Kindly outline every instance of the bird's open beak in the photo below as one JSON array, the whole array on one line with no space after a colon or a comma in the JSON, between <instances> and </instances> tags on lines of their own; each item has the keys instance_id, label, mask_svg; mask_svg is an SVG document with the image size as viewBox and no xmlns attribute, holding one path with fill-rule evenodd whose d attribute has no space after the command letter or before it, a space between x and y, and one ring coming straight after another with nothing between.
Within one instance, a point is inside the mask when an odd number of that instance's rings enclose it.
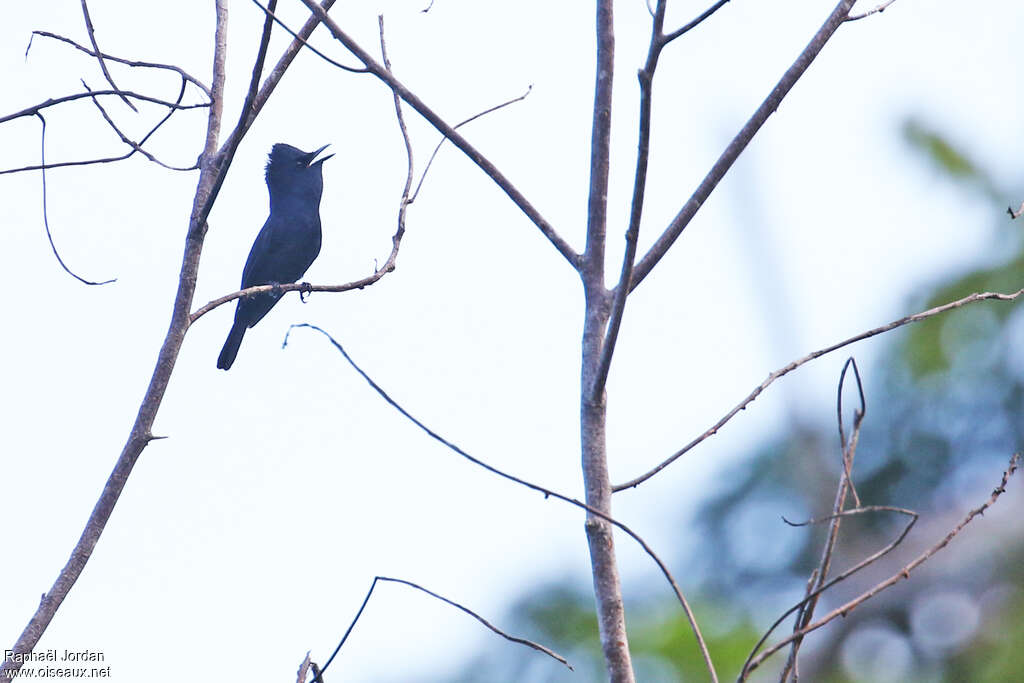
<instances>
[{"instance_id":1,"label":"bird's open beak","mask_svg":"<svg viewBox=\"0 0 1024 683\"><path fill-rule=\"evenodd\" d=\"M320 164L335 155L333 154L329 154L319 159L315 158L330 145L325 145L306 155L307 161L307 167L310 167L315 164Z\"/></svg>"}]
</instances>

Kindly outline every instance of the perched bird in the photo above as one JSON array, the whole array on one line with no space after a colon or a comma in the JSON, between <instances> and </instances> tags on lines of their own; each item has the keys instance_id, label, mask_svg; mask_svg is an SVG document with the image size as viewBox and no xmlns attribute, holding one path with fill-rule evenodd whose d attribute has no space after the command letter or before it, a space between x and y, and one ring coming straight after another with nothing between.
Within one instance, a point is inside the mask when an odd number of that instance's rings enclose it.
<instances>
[{"instance_id":1,"label":"perched bird","mask_svg":"<svg viewBox=\"0 0 1024 683\"><path fill-rule=\"evenodd\" d=\"M321 227L319 208L323 188L322 163L334 154L315 159L327 146L308 153L280 142L272 147L266 168L266 177L270 198L270 214L253 244L244 267L241 280L241 289L257 285L293 283L300 279L318 255L321 247ZM246 330L260 321L283 295L280 291L238 299L233 324L217 361L217 367L226 371L232 366Z\"/></svg>"}]
</instances>

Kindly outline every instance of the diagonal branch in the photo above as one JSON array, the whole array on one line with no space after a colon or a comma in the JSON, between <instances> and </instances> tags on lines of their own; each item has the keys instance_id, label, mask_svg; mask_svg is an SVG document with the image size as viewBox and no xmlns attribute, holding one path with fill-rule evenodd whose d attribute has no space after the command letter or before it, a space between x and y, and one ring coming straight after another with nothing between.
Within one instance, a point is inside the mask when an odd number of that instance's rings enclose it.
<instances>
[{"instance_id":1,"label":"diagonal branch","mask_svg":"<svg viewBox=\"0 0 1024 683\"><path fill-rule=\"evenodd\" d=\"M528 88L526 92L521 95L491 107L469 117L454 125L453 129L457 129L491 113L526 99L532 91L532 83ZM410 203L414 202L419 193L428 172L434 160L445 141L448 137L443 137L435 147L425 166L415 190L412 194L410 199Z\"/></svg>"},{"instance_id":2,"label":"diagonal branch","mask_svg":"<svg viewBox=\"0 0 1024 683\"><path fill-rule=\"evenodd\" d=\"M984 300L1013 301L1024 295L1024 288L1015 292L1006 294L994 292L975 293L960 299L891 322L811 353L786 365L773 372L745 398L718 421L699 436L648 472L632 480L613 487L615 492L635 487L649 479L702 442L714 435L737 414L751 403L770 385L780 378L805 364L822 356L854 343L870 338L908 324L921 321L960 307Z\"/></svg>"},{"instance_id":3,"label":"diagonal branch","mask_svg":"<svg viewBox=\"0 0 1024 683\"><path fill-rule=\"evenodd\" d=\"M580 266L580 257L518 189L499 171L497 167L436 113L399 81L358 44L312 0L301 0L314 14L314 18L322 21L336 39L340 42L365 65L366 69L384 83L462 151L498 185L520 209L540 230L570 264L578 270Z\"/></svg>"},{"instance_id":4,"label":"diagonal branch","mask_svg":"<svg viewBox=\"0 0 1024 683\"><path fill-rule=\"evenodd\" d=\"M815 59L838 28L846 19L856 0L840 0L827 19L772 91L726 148L697 188L663 232L634 268L630 289L635 289L665 255L711 194L739 156Z\"/></svg>"},{"instance_id":5,"label":"diagonal branch","mask_svg":"<svg viewBox=\"0 0 1024 683\"><path fill-rule=\"evenodd\" d=\"M160 350L151 380L127 441L69 558L50 589L42 598L36 611L10 651L21 654L32 651L84 569L101 536L125 485L141 453L153 438L151 431L157 412L167 387L188 326L188 314L195 287L206 224L197 222L198 207L208 199L214 176L219 172L214 157L221 124L227 41L227 0L217 0L212 93L199 181L196 192L169 329ZM23 662L7 656L0 670L0 676L13 677Z\"/></svg>"}]
</instances>

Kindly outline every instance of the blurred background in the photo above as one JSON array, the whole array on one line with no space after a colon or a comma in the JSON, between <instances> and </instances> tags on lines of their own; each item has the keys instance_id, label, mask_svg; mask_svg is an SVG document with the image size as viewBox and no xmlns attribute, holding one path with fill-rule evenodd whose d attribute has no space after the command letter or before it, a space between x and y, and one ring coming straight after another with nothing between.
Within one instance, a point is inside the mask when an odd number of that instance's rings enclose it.
<instances>
[{"instance_id":1,"label":"blurred background","mask_svg":"<svg viewBox=\"0 0 1024 683\"><path fill-rule=\"evenodd\" d=\"M327 676L328 681L585 681L602 679L582 515L576 510L495 478L426 438L378 398L320 336L300 329L280 348L289 324L309 321L326 329L410 412L478 458L566 495L581 496L577 416L581 293L575 275L532 225L457 150L443 149L412 208L397 271L363 292L286 299L248 335L229 374L213 367L233 310L222 306L191 328L155 427L162 439L146 449L88 566L39 647L103 650L115 681L171 681L190 675L290 681L307 650L323 664L379 573L414 581L468 606L510 633L543 643L567 656L577 672L489 633L466 615L400 585L381 585ZM643 473L714 423L772 371L805 354L893 319L979 290L1016 291L1024 281L1022 227L1005 213L1024 199L1020 39L1024 7L1007 0L965 10L962 3L900 0L883 13L842 27L661 264L630 300L608 388L610 470L616 483ZM734 677L754 642L800 595L820 551L823 529L785 525L830 511L840 464L834 395L843 361L857 357L868 403L853 475L863 503L913 508L922 516L899 550L824 596L819 615L898 570L987 498L1021 439L1024 319L1017 304L980 303L823 357L777 382L718 434L640 488L616 494L615 513L659 551L697 612L722 679ZM135 157L126 162L55 170L47 174L48 217L55 242L71 268L90 279L118 278L105 288L87 288L60 271L44 234L39 173L1 174L0 266L11 284L1 344L0 445L8 555L0 573L0 638L12 645L65 560L127 435L166 329L196 174L170 172ZM389 53L397 76L451 122L533 89L525 101L466 126L465 135L488 155L577 249L583 246L593 74L593 17L589 5L525 2L510 6L439 0L426 13L407 2L341 3L331 14L369 50L377 47L377 13L386 17ZM389 92L366 76L347 74L306 53L298 59L240 149L211 218L194 307L235 289L248 247L266 216L265 156L275 141L312 149L329 142L338 156L325 164L324 248L306 279L329 285L364 276L387 257L406 170ZM1007 681L1021 668L1021 485L1012 479L1007 495L911 578L806 639L800 675L810 681ZM656 80L650 181L640 250L652 242L827 15L831 3L732 3L666 51ZM29 36L37 28L87 42L79 2L19 5L0 27L4 114L104 81L94 61L64 45ZM617 538L638 681L706 680L690 631L664 579L630 538ZM209 82L213 9L209 3L146 7L114 0L89 4L100 47L117 56L174 64ZM635 155L638 69L646 52L650 15L639 0L617 3L616 82L609 236L609 270L617 273ZM112 156L123 148L90 102L47 111L46 157L49 162ZM255 4L231 4L227 123L237 119L263 17ZM903 520L877 514L844 521L834 567L845 568L891 541ZM191 165L202 146L202 110L174 118L147 147L170 164ZM21 119L0 126L2 168L39 163L39 121ZM111 66L120 87L174 99L180 86L174 76ZM164 110L141 105L138 116L112 99L104 104L128 134L144 135ZM408 113L419 172L439 137ZM706 5L671 2L668 26L683 25ZM301 3L282 2L278 13L294 28L306 18ZM320 28L311 41L334 57L353 64ZM779 656L753 679L772 680ZM268 62L288 43L276 33Z\"/></svg>"}]
</instances>

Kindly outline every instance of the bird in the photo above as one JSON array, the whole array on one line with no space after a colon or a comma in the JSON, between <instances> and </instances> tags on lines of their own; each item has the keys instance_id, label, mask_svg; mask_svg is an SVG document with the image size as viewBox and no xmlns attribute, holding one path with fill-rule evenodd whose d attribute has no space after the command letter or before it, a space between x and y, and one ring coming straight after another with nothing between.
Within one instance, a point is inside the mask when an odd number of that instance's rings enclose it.
<instances>
[{"instance_id":1,"label":"bird","mask_svg":"<svg viewBox=\"0 0 1024 683\"><path fill-rule=\"evenodd\" d=\"M321 225L319 209L323 188L322 164L334 154L316 158L328 145L319 148L312 152L304 152L288 144L278 143L273 146L269 155L265 173L269 194L269 216L253 243L242 272L241 289L258 285L292 283L300 279L319 254L321 246ZM238 299L232 326L217 360L218 369L228 370L234 362L246 330L257 324L281 298L283 292L274 291Z\"/></svg>"}]
</instances>

